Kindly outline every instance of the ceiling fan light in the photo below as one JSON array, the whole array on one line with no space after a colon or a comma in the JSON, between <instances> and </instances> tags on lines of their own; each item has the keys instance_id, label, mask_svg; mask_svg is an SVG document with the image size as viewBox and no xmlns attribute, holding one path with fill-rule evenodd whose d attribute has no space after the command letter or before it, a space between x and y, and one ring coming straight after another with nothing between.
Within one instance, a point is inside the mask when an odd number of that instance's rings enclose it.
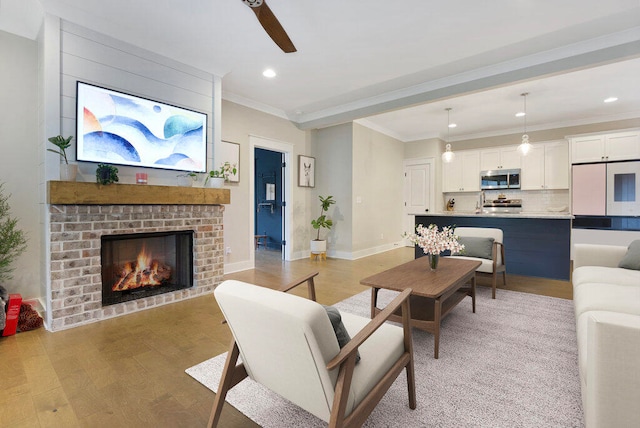
<instances>
[{"instance_id":1,"label":"ceiling fan light","mask_svg":"<svg viewBox=\"0 0 640 428\"><path fill-rule=\"evenodd\" d=\"M272 78L276 77L276 72L272 69L268 68L263 71L263 76L268 78Z\"/></svg>"}]
</instances>

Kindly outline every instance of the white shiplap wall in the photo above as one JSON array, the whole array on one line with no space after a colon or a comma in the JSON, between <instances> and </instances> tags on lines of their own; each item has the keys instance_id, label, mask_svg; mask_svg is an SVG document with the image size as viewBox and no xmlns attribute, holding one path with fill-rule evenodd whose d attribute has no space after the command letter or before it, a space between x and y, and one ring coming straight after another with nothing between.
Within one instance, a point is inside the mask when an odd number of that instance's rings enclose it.
<instances>
[{"instance_id":1,"label":"white shiplap wall","mask_svg":"<svg viewBox=\"0 0 640 428\"><path fill-rule=\"evenodd\" d=\"M212 166L214 133L214 86L215 76L165 57L158 55L135 46L66 21L62 21L61 30L61 135L76 135L76 82L81 81L138 96L206 113L208 118L207 140L209 144L208 153L208 169ZM176 183L176 171L145 169L149 176L149 184L172 185ZM118 166L121 183L135 183L135 167ZM94 181L95 164L83 163L79 167L82 181Z\"/></svg>"}]
</instances>

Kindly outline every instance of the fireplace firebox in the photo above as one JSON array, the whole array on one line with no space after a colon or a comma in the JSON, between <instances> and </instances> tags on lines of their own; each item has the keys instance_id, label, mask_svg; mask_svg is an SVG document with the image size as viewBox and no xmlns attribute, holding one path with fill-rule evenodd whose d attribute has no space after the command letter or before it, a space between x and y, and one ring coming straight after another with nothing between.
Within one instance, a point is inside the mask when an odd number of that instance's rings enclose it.
<instances>
[{"instance_id":1,"label":"fireplace firebox","mask_svg":"<svg viewBox=\"0 0 640 428\"><path fill-rule=\"evenodd\" d=\"M192 287L193 283L193 242L194 230L182 231L145 233L118 235L102 235L101 243L102 306L106 306Z\"/></svg>"}]
</instances>

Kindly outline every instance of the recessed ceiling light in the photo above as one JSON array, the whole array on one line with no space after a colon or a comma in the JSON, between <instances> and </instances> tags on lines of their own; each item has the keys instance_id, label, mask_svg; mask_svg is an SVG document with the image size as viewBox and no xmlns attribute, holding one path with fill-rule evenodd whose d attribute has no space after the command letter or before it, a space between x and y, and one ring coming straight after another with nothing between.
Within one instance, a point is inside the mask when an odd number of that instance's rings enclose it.
<instances>
[{"instance_id":1,"label":"recessed ceiling light","mask_svg":"<svg viewBox=\"0 0 640 428\"><path fill-rule=\"evenodd\" d=\"M515 114L515 117L523 117L527 114L524 112L519 112Z\"/></svg>"},{"instance_id":2,"label":"recessed ceiling light","mask_svg":"<svg viewBox=\"0 0 640 428\"><path fill-rule=\"evenodd\" d=\"M605 103L609 103L617 101L619 99L616 97L609 97L604 100Z\"/></svg>"},{"instance_id":3,"label":"recessed ceiling light","mask_svg":"<svg viewBox=\"0 0 640 428\"><path fill-rule=\"evenodd\" d=\"M265 69L262 74L263 74L263 76L268 78L272 78L276 76L276 72L272 69Z\"/></svg>"},{"instance_id":4,"label":"recessed ceiling light","mask_svg":"<svg viewBox=\"0 0 640 428\"><path fill-rule=\"evenodd\" d=\"M454 128L457 127L457 124L455 123L451 123L447 126L450 128Z\"/></svg>"}]
</instances>

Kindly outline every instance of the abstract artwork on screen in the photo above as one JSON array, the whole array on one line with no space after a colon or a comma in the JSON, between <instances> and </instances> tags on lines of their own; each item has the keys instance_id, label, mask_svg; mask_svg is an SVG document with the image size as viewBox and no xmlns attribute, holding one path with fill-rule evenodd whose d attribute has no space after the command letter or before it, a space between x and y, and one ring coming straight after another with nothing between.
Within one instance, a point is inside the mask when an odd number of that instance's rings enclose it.
<instances>
[{"instance_id":1,"label":"abstract artwork on screen","mask_svg":"<svg viewBox=\"0 0 640 428\"><path fill-rule=\"evenodd\" d=\"M78 82L77 101L77 160L126 165L199 172L206 171L206 134L207 118L205 114L126 94Z\"/></svg>"}]
</instances>

